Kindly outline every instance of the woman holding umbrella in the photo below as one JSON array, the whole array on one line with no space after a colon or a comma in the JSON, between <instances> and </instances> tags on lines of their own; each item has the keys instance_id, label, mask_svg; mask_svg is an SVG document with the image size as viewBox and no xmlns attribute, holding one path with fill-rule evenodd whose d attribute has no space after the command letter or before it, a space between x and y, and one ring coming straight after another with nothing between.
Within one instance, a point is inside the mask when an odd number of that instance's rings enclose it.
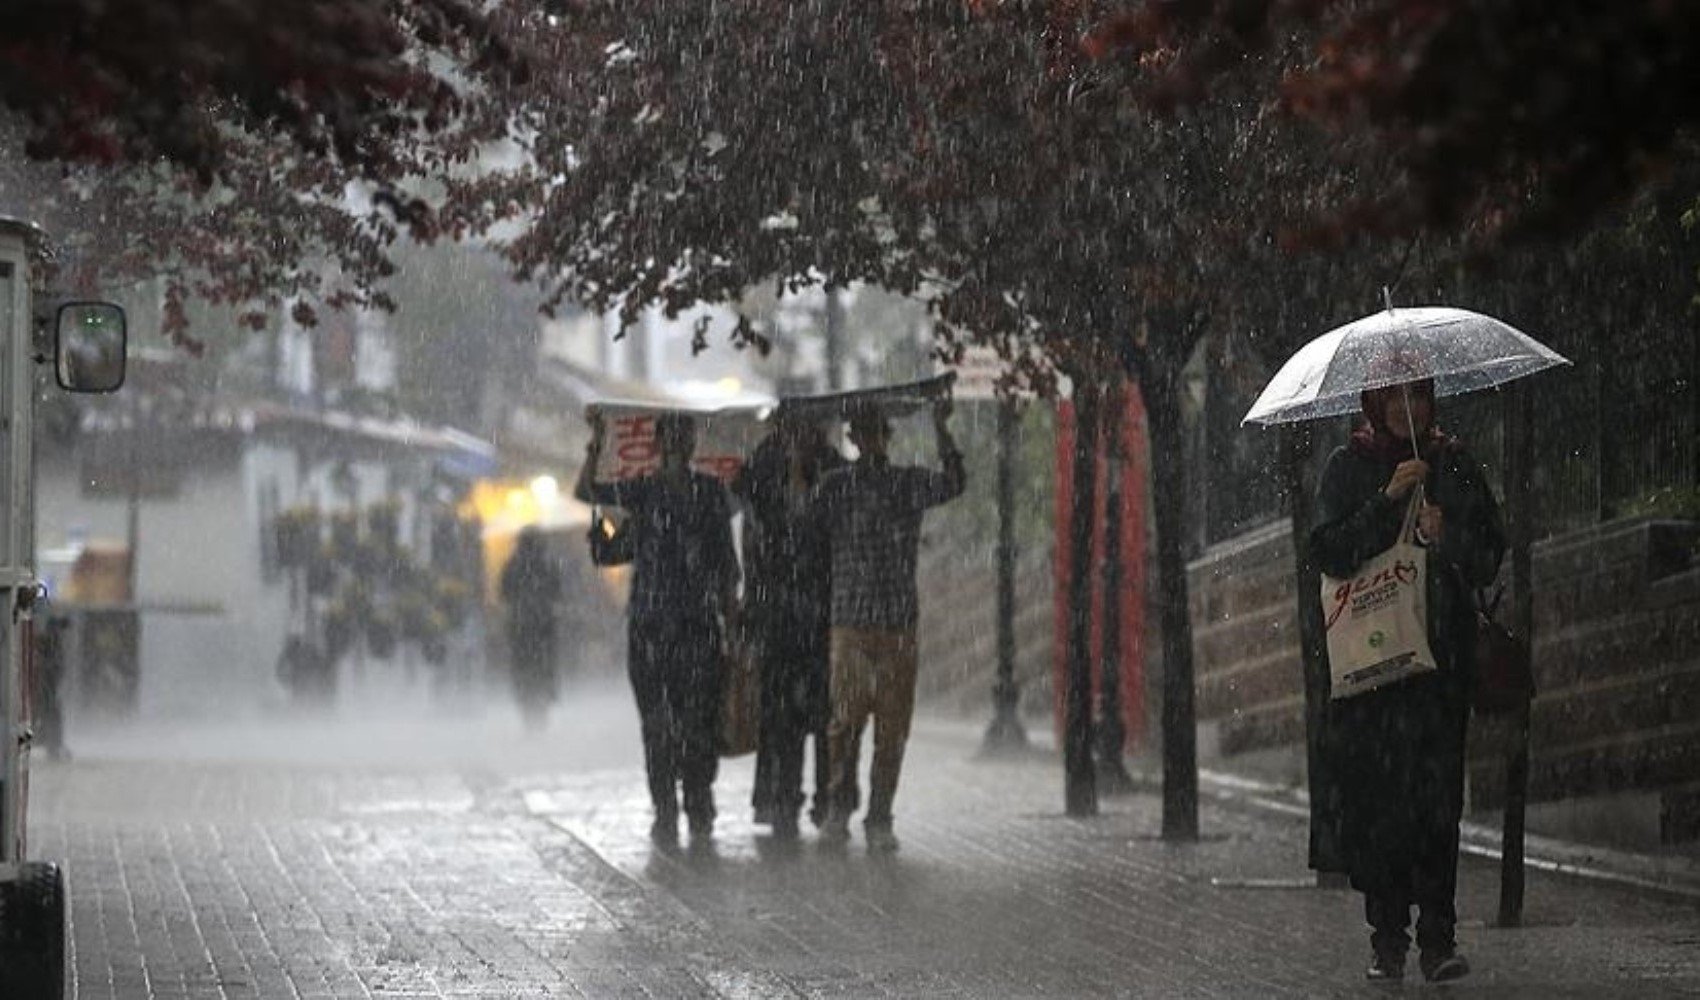
<instances>
[{"instance_id":1,"label":"woman holding umbrella","mask_svg":"<svg viewBox=\"0 0 1700 1000\"><path fill-rule=\"evenodd\" d=\"M1354 888L1363 893L1374 955L1367 975L1373 980L1397 980L1403 977L1412 907L1418 910L1416 932L1422 974L1430 981L1455 980L1470 970L1455 944L1455 895L1475 619L1471 590L1494 581L1505 545L1498 506L1477 460L1436 425L1434 380L1426 379L1361 392L1362 424L1329 460L1317 493L1317 523L1309 538L1310 553L1322 573L1348 580L1368 561L1392 548L1404 529L1410 504L1416 504L1416 540L1428 548L1428 639L1438 669L1329 703L1324 752L1338 781L1341 860Z\"/></svg>"},{"instance_id":2,"label":"woman holding umbrella","mask_svg":"<svg viewBox=\"0 0 1700 1000\"><path fill-rule=\"evenodd\" d=\"M1395 581L1423 579L1424 611L1395 600L1398 612L1411 611L1412 633L1399 641L1427 641L1421 655L1384 657L1382 664L1421 665L1380 686L1360 684L1377 665L1322 662L1328 700L1311 738L1316 763L1330 774L1320 787L1313 774L1312 822L1331 829L1339 850L1312 851L1317 868L1344 872L1364 895L1373 951L1370 979L1394 981L1403 977L1412 905L1420 911L1416 931L1422 971L1431 982L1458 979L1470 970L1455 945L1455 893L1464 772L1464 744L1474 670L1475 609L1469 591L1493 582L1505 547L1498 507L1479 464L1435 423L1435 399L1492 388L1569 362L1546 346L1496 318L1452 307L1394 308L1389 308L1332 330L1307 344L1281 367L1242 422L1270 425L1362 412L1361 427L1331 456L1320 483L1308 550L1315 567L1335 581L1352 581L1351 614L1376 615L1388 589L1378 576L1357 590L1361 570L1412 551L1423 565L1382 567ZM1371 651L1396 652L1380 630L1359 637ZM1416 550L1409 547L1407 518L1413 517Z\"/></svg>"}]
</instances>

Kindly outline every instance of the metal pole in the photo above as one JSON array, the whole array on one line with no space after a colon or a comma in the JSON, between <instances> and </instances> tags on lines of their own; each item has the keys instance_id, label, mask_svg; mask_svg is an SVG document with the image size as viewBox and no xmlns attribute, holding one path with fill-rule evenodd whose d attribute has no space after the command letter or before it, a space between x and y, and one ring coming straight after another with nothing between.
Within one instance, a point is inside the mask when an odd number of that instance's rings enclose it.
<instances>
[{"instance_id":1,"label":"metal pole","mask_svg":"<svg viewBox=\"0 0 1700 1000\"><path fill-rule=\"evenodd\" d=\"M845 319L841 292L830 288L826 293L825 328L825 360L828 392L837 392L843 390L843 373L845 349L844 336Z\"/></svg>"},{"instance_id":2,"label":"metal pole","mask_svg":"<svg viewBox=\"0 0 1700 1000\"><path fill-rule=\"evenodd\" d=\"M1103 451L1106 467L1105 525L1103 563L1103 600L1099 683L1100 687L1097 769L1104 793L1131 793L1136 787L1124 763L1126 735L1122 714L1120 687L1122 668L1121 643L1121 600L1123 595L1122 522L1122 478L1124 471L1121 428L1125 396L1118 381L1106 394L1103 416Z\"/></svg>"},{"instance_id":3,"label":"metal pole","mask_svg":"<svg viewBox=\"0 0 1700 1000\"><path fill-rule=\"evenodd\" d=\"M988 755L1025 749L1029 743L1018 713L1020 689L1014 675L1016 646L1015 637L1015 567L1017 554L1014 525L1015 513L1015 454L1018 443L1019 411L1015 399L1008 398L997 401L997 424L998 451L997 472L998 539L996 552L997 566L997 678L992 691L994 716L983 741L981 754Z\"/></svg>"},{"instance_id":4,"label":"metal pole","mask_svg":"<svg viewBox=\"0 0 1700 1000\"><path fill-rule=\"evenodd\" d=\"M1095 445L1098 410L1095 388L1084 377L1074 380L1075 423L1072 447L1072 493L1070 509L1069 624L1068 628L1064 747L1066 813L1076 817L1095 815L1099 811L1094 762L1090 640L1092 576L1091 557L1094 514L1096 506L1096 450Z\"/></svg>"},{"instance_id":5,"label":"metal pole","mask_svg":"<svg viewBox=\"0 0 1700 1000\"><path fill-rule=\"evenodd\" d=\"M1514 585L1513 630L1533 648L1533 592L1531 574L1532 511L1529 484L1531 469L1531 395L1521 383L1510 389L1507 410L1506 503L1510 516L1510 542ZM1512 717L1512 731L1506 757L1506 784L1502 836L1501 879L1498 918L1500 926L1520 926L1522 917L1525 885L1524 853L1525 819L1529 773L1530 704L1526 702Z\"/></svg>"}]
</instances>

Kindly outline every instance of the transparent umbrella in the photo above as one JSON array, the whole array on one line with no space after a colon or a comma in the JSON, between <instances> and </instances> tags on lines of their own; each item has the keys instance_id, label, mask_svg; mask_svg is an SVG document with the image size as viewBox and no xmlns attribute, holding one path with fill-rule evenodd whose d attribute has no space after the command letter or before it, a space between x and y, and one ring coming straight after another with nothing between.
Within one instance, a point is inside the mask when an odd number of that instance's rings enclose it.
<instances>
[{"instance_id":1,"label":"transparent umbrella","mask_svg":"<svg viewBox=\"0 0 1700 1000\"><path fill-rule=\"evenodd\" d=\"M1490 388L1570 361L1499 319L1462 309L1446 307L1386 309L1332 330L1311 341L1283 365L1242 420L1242 424L1272 425L1340 415L1357 411L1362 391L1433 378L1436 396L1449 396Z\"/></svg>"}]
</instances>

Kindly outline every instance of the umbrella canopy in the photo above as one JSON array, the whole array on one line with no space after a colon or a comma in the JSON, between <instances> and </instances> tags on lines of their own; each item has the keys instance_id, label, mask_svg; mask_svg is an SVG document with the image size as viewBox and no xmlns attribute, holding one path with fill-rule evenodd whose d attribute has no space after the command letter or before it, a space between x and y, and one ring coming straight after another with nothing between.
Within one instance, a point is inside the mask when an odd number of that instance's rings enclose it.
<instances>
[{"instance_id":1,"label":"umbrella canopy","mask_svg":"<svg viewBox=\"0 0 1700 1000\"><path fill-rule=\"evenodd\" d=\"M1242 420L1242 424L1274 425L1356 412L1362 391L1433 378L1436 396L1455 395L1490 388L1554 366L1569 364L1567 359L1502 321L1468 310L1445 307L1387 309L1332 330L1310 342L1283 365Z\"/></svg>"}]
</instances>

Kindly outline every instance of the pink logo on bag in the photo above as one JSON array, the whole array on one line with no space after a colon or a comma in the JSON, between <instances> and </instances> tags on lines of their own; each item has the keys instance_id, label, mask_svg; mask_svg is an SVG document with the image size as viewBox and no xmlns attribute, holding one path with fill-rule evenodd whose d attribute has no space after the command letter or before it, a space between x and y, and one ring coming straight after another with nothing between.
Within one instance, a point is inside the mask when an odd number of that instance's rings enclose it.
<instances>
[{"instance_id":1,"label":"pink logo on bag","mask_svg":"<svg viewBox=\"0 0 1700 1000\"><path fill-rule=\"evenodd\" d=\"M1400 586L1411 586L1421 578L1416 562L1400 560L1372 575L1362 576L1341 584L1332 593L1333 603L1325 619L1325 629L1333 626L1350 604L1357 614L1382 606L1393 600Z\"/></svg>"}]
</instances>

